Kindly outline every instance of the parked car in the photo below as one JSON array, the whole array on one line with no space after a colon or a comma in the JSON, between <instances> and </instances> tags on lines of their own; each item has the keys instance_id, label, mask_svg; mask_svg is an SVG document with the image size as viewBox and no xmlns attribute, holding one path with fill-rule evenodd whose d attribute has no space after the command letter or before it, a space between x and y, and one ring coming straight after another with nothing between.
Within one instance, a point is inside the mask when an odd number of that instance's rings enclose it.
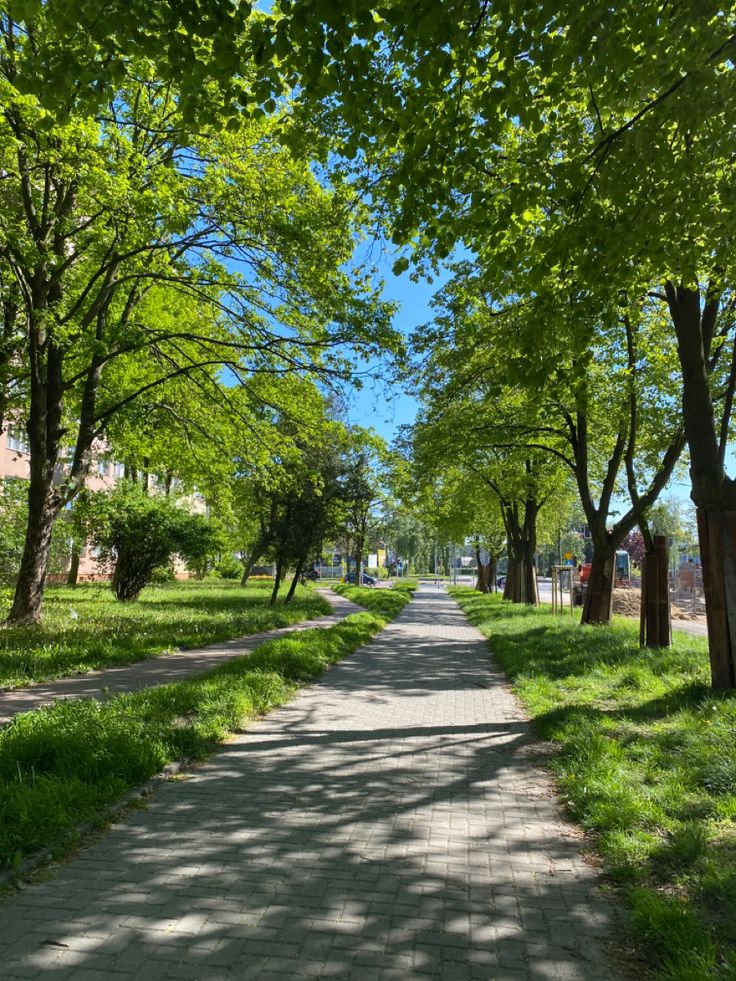
<instances>
[{"instance_id":1,"label":"parked car","mask_svg":"<svg viewBox=\"0 0 736 981\"><path fill-rule=\"evenodd\" d=\"M377 582L376 578L366 573L362 573L362 585L373 587ZM355 572L350 572L345 577L345 581L350 584L354 584L356 581L356 576Z\"/></svg>"},{"instance_id":2,"label":"parked car","mask_svg":"<svg viewBox=\"0 0 736 981\"><path fill-rule=\"evenodd\" d=\"M497 588L501 589L505 588L506 578L506 574L502 575L499 575L496 580L496 584Z\"/></svg>"}]
</instances>

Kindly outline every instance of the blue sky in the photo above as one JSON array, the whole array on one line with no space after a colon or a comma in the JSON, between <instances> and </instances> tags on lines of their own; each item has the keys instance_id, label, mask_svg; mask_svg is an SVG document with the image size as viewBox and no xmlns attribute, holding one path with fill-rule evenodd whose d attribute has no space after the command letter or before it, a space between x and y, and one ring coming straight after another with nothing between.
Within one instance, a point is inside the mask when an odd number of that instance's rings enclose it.
<instances>
[{"instance_id":1,"label":"blue sky","mask_svg":"<svg viewBox=\"0 0 736 981\"><path fill-rule=\"evenodd\" d=\"M414 420L418 405L411 392L392 384L382 366L370 365L372 370L377 368L376 380L366 379L362 390L351 396L348 405L348 423L373 428L390 443L401 425L408 424ZM416 327L430 320L432 316L430 302L434 294L446 280L447 275L435 278L431 284L423 280L415 283L411 280L409 272L396 276L392 273L392 265L396 256L385 251L376 264L385 282L383 293L384 298L396 302L399 307L393 325L408 337Z\"/></svg>"}]
</instances>

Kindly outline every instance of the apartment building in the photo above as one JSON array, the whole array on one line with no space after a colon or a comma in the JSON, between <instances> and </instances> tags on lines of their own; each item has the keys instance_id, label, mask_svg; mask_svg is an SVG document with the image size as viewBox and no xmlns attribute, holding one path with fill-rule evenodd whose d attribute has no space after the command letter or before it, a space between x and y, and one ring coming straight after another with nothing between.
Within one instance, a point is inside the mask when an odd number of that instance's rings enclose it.
<instances>
[{"instance_id":1,"label":"apartment building","mask_svg":"<svg viewBox=\"0 0 736 981\"><path fill-rule=\"evenodd\" d=\"M19 427L10 426L0 433L0 480L14 479L27 480L29 476L30 452L25 431ZM124 476L124 464L109 457L104 444L100 443L94 450L94 461L86 482L86 487L93 492L113 488L115 483ZM109 578L110 570L100 565L91 547L85 547L80 551L78 581L104 580ZM187 506L196 513L206 513L206 504L202 495L194 494L187 500ZM64 579L72 560L70 552L65 567L48 576L52 580ZM174 564L177 578L188 578L189 574L184 564L177 560ZM152 488L155 493L158 487L158 482L153 477Z\"/></svg>"}]
</instances>

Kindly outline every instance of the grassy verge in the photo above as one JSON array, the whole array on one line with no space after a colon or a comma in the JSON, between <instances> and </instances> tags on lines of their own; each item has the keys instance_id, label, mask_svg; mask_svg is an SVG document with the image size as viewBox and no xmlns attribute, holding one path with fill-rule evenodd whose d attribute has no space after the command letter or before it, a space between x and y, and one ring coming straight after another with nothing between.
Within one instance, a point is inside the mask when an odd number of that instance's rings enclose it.
<instances>
[{"instance_id":1,"label":"grassy verge","mask_svg":"<svg viewBox=\"0 0 736 981\"><path fill-rule=\"evenodd\" d=\"M133 662L181 648L193 647L280 626L284 626L331 611L328 602L311 590L299 588L292 604L286 608L281 602L271 609L268 604L272 583L258 582L241 589L239 584L222 580L200 582L180 582L165 586L148 588L137 602L128 604L117 602L107 584L88 584L73 589L52 585L47 592L41 626L30 628L6 628L0 632L0 687L17 687L106 666Z\"/></svg>"},{"instance_id":2,"label":"grassy verge","mask_svg":"<svg viewBox=\"0 0 736 981\"><path fill-rule=\"evenodd\" d=\"M466 588L452 591L470 618L490 639L490 649L512 679L541 736L560 746L552 764L562 794L576 820L593 834L607 874L622 887L636 935L659 977L691 981L698 979L736 977L736 696L710 693L706 642L678 633L672 649L640 650L637 626L618 617L612 629L588 627L545 610L511 606L494 596L485 597Z\"/></svg>"},{"instance_id":3,"label":"grassy verge","mask_svg":"<svg viewBox=\"0 0 736 981\"><path fill-rule=\"evenodd\" d=\"M73 845L80 823L103 823L106 809L128 791L146 781L174 761L202 759L228 735L245 722L288 700L299 685L312 681L330 666L364 643L383 627L386 621L369 613L358 613L328 629L297 632L259 646L250 656L234 659L212 671L189 680L116 697L103 703L92 700L63 701L44 709L21 714L0 731L0 869L14 868L28 855L44 850L62 852Z\"/></svg>"},{"instance_id":4,"label":"grassy verge","mask_svg":"<svg viewBox=\"0 0 736 981\"><path fill-rule=\"evenodd\" d=\"M391 619L396 616L411 599L418 583L409 580L394 584L393 588L367 587L358 587L343 583L332 587L334 591L379 616Z\"/></svg>"}]
</instances>

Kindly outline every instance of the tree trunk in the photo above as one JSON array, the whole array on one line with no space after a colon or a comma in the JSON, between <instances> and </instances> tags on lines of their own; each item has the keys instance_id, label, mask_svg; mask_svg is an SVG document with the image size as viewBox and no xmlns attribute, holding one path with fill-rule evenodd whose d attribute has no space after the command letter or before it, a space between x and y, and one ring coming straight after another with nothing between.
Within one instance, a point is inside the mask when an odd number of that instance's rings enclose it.
<instances>
[{"instance_id":1,"label":"tree trunk","mask_svg":"<svg viewBox=\"0 0 736 981\"><path fill-rule=\"evenodd\" d=\"M536 570L532 561L525 557L521 559L509 559L508 569L504 591L504 599L509 599L514 603L523 603L531 605L538 605L538 592L536 578Z\"/></svg>"},{"instance_id":2,"label":"tree trunk","mask_svg":"<svg viewBox=\"0 0 736 981\"><path fill-rule=\"evenodd\" d=\"M488 566L483 564L481 560L480 548L478 545L475 550L476 557L477 573L476 590L482 593L487 593L489 590Z\"/></svg>"},{"instance_id":3,"label":"tree trunk","mask_svg":"<svg viewBox=\"0 0 736 981\"><path fill-rule=\"evenodd\" d=\"M356 550L355 557L356 567L355 586L362 586L362 570L363 548L363 541L361 537L356 544Z\"/></svg>"},{"instance_id":4,"label":"tree trunk","mask_svg":"<svg viewBox=\"0 0 736 981\"><path fill-rule=\"evenodd\" d=\"M581 623L586 624L610 624L612 615L614 577L615 549L607 548L603 549L594 547L589 580L586 590Z\"/></svg>"},{"instance_id":5,"label":"tree trunk","mask_svg":"<svg viewBox=\"0 0 736 981\"><path fill-rule=\"evenodd\" d=\"M525 603L536 606L539 600L534 563L537 537L536 532L536 521L541 506L534 496L527 496L524 501L524 518L520 519L520 509L518 501L504 503L502 509L509 559L503 598L508 599L515 603ZM531 466L527 460L527 469L529 473Z\"/></svg>"},{"instance_id":6,"label":"tree trunk","mask_svg":"<svg viewBox=\"0 0 736 981\"><path fill-rule=\"evenodd\" d=\"M246 586L257 560L256 556L249 556L244 562L244 569L241 577L240 584L242 587Z\"/></svg>"},{"instance_id":7,"label":"tree trunk","mask_svg":"<svg viewBox=\"0 0 736 981\"><path fill-rule=\"evenodd\" d=\"M73 542L69 569L66 582L67 586L76 587L78 578L80 559L80 553L79 548L76 542Z\"/></svg>"},{"instance_id":8,"label":"tree trunk","mask_svg":"<svg viewBox=\"0 0 736 981\"><path fill-rule=\"evenodd\" d=\"M736 511L707 511L698 508L698 526L706 609L712 684L714 689L731 689L736 687Z\"/></svg>"},{"instance_id":9,"label":"tree trunk","mask_svg":"<svg viewBox=\"0 0 736 981\"><path fill-rule=\"evenodd\" d=\"M487 577L488 591L495 593L498 591L497 582L497 568L498 562L495 555L491 555L489 563L487 567Z\"/></svg>"},{"instance_id":10,"label":"tree trunk","mask_svg":"<svg viewBox=\"0 0 736 981\"><path fill-rule=\"evenodd\" d=\"M29 489L29 501L28 520L24 548L12 607L7 622L14 625L31 625L39 622L48 566L53 528L61 506L53 489L47 488L38 480L34 481L32 477Z\"/></svg>"},{"instance_id":11,"label":"tree trunk","mask_svg":"<svg viewBox=\"0 0 736 981\"><path fill-rule=\"evenodd\" d=\"M529 605L537 606L539 603L536 568L532 559L526 558L522 564L522 594L521 601Z\"/></svg>"},{"instance_id":12,"label":"tree trunk","mask_svg":"<svg viewBox=\"0 0 736 981\"><path fill-rule=\"evenodd\" d=\"M518 576L516 560L508 555L507 564L507 568L505 582L503 592L503 599L513 601L514 589L514 585Z\"/></svg>"},{"instance_id":13,"label":"tree trunk","mask_svg":"<svg viewBox=\"0 0 736 981\"><path fill-rule=\"evenodd\" d=\"M300 559L297 564L294 576L285 600L285 605L288 605L292 600L304 566L304 559Z\"/></svg>"},{"instance_id":14,"label":"tree trunk","mask_svg":"<svg viewBox=\"0 0 736 981\"><path fill-rule=\"evenodd\" d=\"M648 647L667 647L671 645L671 626L668 573L668 554L665 536L654 536L652 550L645 553L642 563L642 587L640 621L640 645Z\"/></svg>"},{"instance_id":15,"label":"tree trunk","mask_svg":"<svg viewBox=\"0 0 736 981\"><path fill-rule=\"evenodd\" d=\"M281 556L278 556L274 585L269 603L270 606L275 605L282 579L283 569L283 560Z\"/></svg>"},{"instance_id":16,"label":"tree trunk","mask_svg":"<svg viewBox=\"0 0 736 981\"><path fill-rule=\"evenodd\" d=\"M259 541L250 551L244 561L244 568L240 583L241 587L246 585L254 567L263 555L266 549L266 545L263 541Z\"/></svg>"},{"instance_id":17,"label":"tree trunk","mask_svg":"<svg viewBox=\"0 0 736 981\"><path fill-rule=\"evenodd\" d=\"M683 383L682 406L690 458L691 496L698 509L698 526L705 597L712 687L716 689L736 688L736 483L725 472L725 456L733 403L727 396L717 425L712 393L714 358L712 352L714 338L718 336L720 297L717 291L708 290L701 305L701 291L668 281L664 287L676 336ZM736 361L732 361L727 392L733 384Z\"/></svg>"}]
</instances>

